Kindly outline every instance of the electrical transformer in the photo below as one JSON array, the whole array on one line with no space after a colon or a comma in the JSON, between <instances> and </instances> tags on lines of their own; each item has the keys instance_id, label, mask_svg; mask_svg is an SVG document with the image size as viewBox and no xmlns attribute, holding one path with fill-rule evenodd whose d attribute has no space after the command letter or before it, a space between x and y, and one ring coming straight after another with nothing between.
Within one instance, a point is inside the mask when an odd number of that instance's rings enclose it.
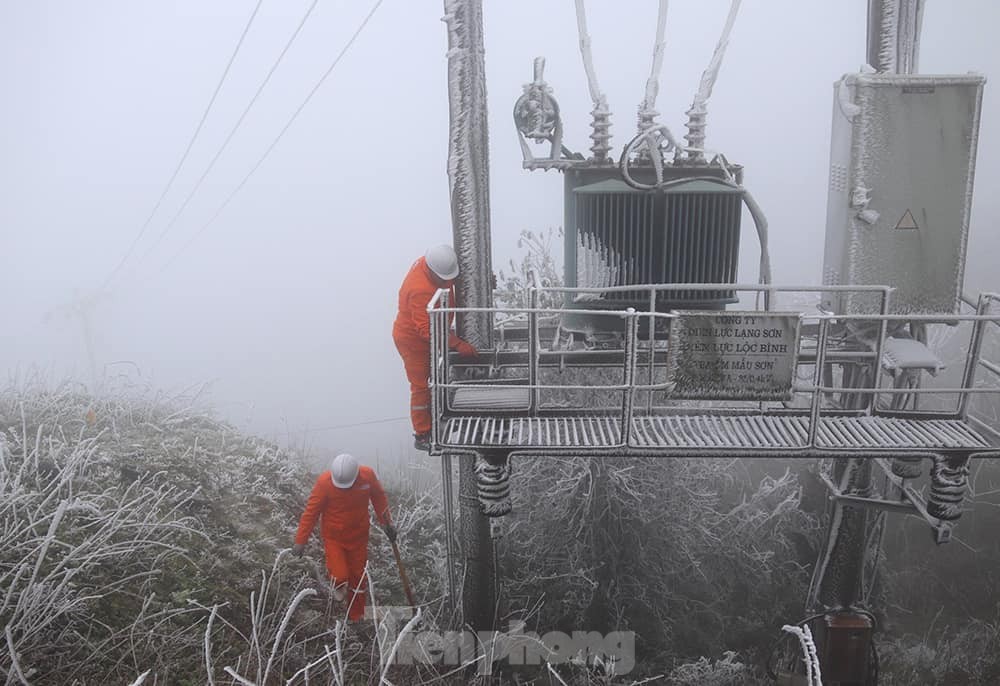
<instances>
[{"instance_id":1,"label":"electrical transformer","mask_svg":"<svg viewBox=\"0 0 1000 686\"><path fill-rule=\"evenodd\" d=\"M626 184L617 172L599 168L578 168L566 172L565 270L567 286L602 288L646 284L697 283L735 283L737 276L742 205L741 190L704 178L722 176L721 170L702 167L689 169L675 168L668 171L678 183L664 190L639 190ZM737 300L734 291L722 289L715 291L675 291L658 293L655 305L657 310L684 309L720 309ZM598 300L581 294L566 305L590 309L649 309L650 292L624 290L602 294ZM587 317L570 315L564 318L565 328L583 330L606 328L608 319L589 321Z\"/></svg>"},{"instance_id":2,"label":"electrical transformer","mask_svg":"<svg viewBox=\"0 0 1000 686\"><path fill-rule=\"evenodd\" d=\"M850 74L835 85L823 283L834 285L886 284L895 288L891 311L900 314L955 313L962 292L984 77L978 75L946 76L886 74ZM870 305L857 295L828 294L823 301L829 311L851 313L870 311Z\"/></svg>"}]
</instances>

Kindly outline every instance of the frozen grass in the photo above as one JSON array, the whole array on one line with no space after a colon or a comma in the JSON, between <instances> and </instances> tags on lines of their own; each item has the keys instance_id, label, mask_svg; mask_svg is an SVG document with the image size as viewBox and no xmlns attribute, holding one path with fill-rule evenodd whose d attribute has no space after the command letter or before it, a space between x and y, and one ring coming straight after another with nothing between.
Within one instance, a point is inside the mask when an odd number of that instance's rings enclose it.
<instances>
[{"instance_id":1,"label":"frozen grass","mask_svg":"<svg viewBox=\"0 0 1000 686\"><path fill-rule=\"evenodd\" d=\"M769 683L755 676L752 666L744 664L736 653L729 651L720 659L716 660L705 658L673 668L667 677L666 682L669 686L756 686L760 684Z\"/></svg>"},{"instance_id":2,"label":"frozen grass","mask_svg":"<svg viewBox=\"0 0 1000 686\"><path fill-rule=\"evenodd\" d=\"M72 382L52 387L36 378L13 383L0 391L0 680L4 684L233 684L363 683L382 672L378 655L393 648L382 621L379 631L348 629L328 590L320 546L313 540L303 561L285 555L314 478L299 458L214 418L190 395L167 396L135 385L106 388L96 397ZM445 554L438 489L401 488L409 475L401 470L387 479L402 550L421 608L423 628L443 624L441 590ZM375 529L368 553L374 606L405 605L388 541ZM437 666L403 671L393 667L385 675L395 683L465 683L461 671L447 676Z\"/></svg>"},{"instance_id":3,"label":"frozen grass","mask_svg":"<svg viewBox=\"0 0 1000 686\"><path fill-rule=\"evenodd\" d=\"M213 418L192 397L168 397L140 388L122 386L94 397L72 383L50 388L32 380L0 391L0 616L4 629L0 677L11 683L51 684L146 683L306 683L352 683L380 672L379 651L391 649L380 630L375 637L350 635L327 593L319 547L313 543L304 562L284 555L312 480L298 458ZM450 626L451 618L443 616L444 540L438 488L426 488L433 475L431 465L417 466L419 480L407 469L385 475L399 528L401 548L422 607L423 626ZM528 578L514 575L523 590L552 570L553 549L532 544L552 529L548 521L512 521L506 563L524 564ZM623 527L633 521L626 511L655 490L654 479L667 478L650 464L611 470ZM375 532L370 549L370 574L378 606L404 605L387 540ZM521 476L542 478L526 495L546 490L550 502L563 502L564 491L575 489L591 469L584 460L579 471L540 473L520 464ZM428 665L420 668L392 667L385 676L394 683L464 683L465 675ZM584 527L589 505L571 496L562 515ZM588 671L560 668L569 683L612 683ZM734 515L744 526L741 535L769 527L766 517ZM699 567L698 550L678 548L677 561L685 570ZM623 589L638 589L645 566L623 575ZM713 501L714 496L693 481L682 486L691 497ZM637 602L649 602L666 587L652 585ZM583 598L568 584L568 608ZM721 511L719 521L697 523L701 532L727 518ZM425 482L419 492L403 487L405 481ZM759 512L758 505L743 503L735 511ZM656 522L647 521L634 535L643 536ZM637 561L652 565L654 548ZM560 588L542 583L540 594ZM718 469L698 478L722 477ZM679 588L667 595L675 603Z\"/></svg>"},{"instance_id":4,"label":"frozen grass","mask_svg":"<svg viewBox=\"0 0 1000 686\"><path fill-rule=\"evenodd\" d=\"M146 661L171 658L173 648L189 649L182 637L194 619L190 610L163 600L164 584L173 571L191 566L191 546L208 543L203 528L191 512L197 493L165 477L161 470L135 470L108 448L119 428L90 419L94 406L77 388L65 386L50 394L40 389L8 389L0 395L0 621L4 626L7 651L0 653L0 672L21 682L70 684L96 663L104 673L135 676ZM131 421L149 423L157 418L136 412Z\"/></svg>"},{"instance_id":5,"label":"frozen grass","mask_svg":"<svg viewBox=\"0 0 1000 686\"><path fill-rule=\"evenodd\" d=\"M318 544L311 543L304 561L285 555L314 477L298 457L217 420L190 396L166 396L147 389L123 386L92 396L76 385L26 381L0 390L0 683L52 684L337 684L461 684L470 681L462 669L433 665L380 668L380 656L394 650L385 623L385 607L405 604L387 540L375 529L370 546L369 567L380 626L360 630L347 626L330 597ZM752 479L739 460L559 459L518 461L514 466L515 513L503 521L499 560L503 573L504 619L524 618L530 630L637 630L641 665L624 679L575 665L498 676L494 683L563 683L579 686L642 683L647 675L665 675L655 684L755 684L762 652L785 622L796 619L808 577L797 541L815 538L818 523L801 510L800 487L790 474ZM421 607L421 628L452 626L443 613L444 541L437 465L423 459L384 474L399 530L402 552ZM896 639L882 633L885 683L977 684L998 678L996 622L978 621L922 638Z\"/></svg>"},{"instance_id":6,"label":"frozen grass","mask_svg":"<svg viewBox=\"0 0 1000 686\"><path fill-rule=\"evenodd\" d=\"M154 672L145 683L198 683L214 660L258 684L286 678L311 663L306 636L322 636L332 626L319 545L312 544L305 562L278 553L289 546L313 478L298 458L213 418L192 396L168 396L124 384L94 396L71 382L53 388L34 378L0 390L0 625L4 626L0 652L0 679L13 683L50 684L130 682L148 668ZM399 497L390 489L404 553L420 598L440 599L439 575L444 572L440 504L426 492ZM372 584L383 603L404 604L387 540L377 532L371 544ZM212 634L231 631L230 640L214 642Z\"/></svg>"},{"instance_id":7,"label":"frozen grass","mask_svg":"<svg viewBox=\"0 0 1000 686\"><path fill-rule=\"evenodd\" d=\"M809 574L797 561L792 535L815 536L817 522L799 509L800 490L793 475L765 479L748 491L737 460L626 460L594 458L554 458L536 461L524 460L515 465L513 489L515 504L502 556L513 611L535 606L538 625L566 630L582 627L592 631L636 630L638 652L647 669L668 672L674 665L705 655L720 655L729 648L747 652L752 663L788 616L799 613Z\"/></svg>"},{"instance_id":8,"label":"frozen grass","mask_svg":"<svg viewBox=\"0 0 1000 686\"><path fill-rule=\"evenodd\" d=\"M973 620L960 626L940 632L936 638L912 636L881 642L879 646L882 657L882 686L910 686L915 683L924 686L976 686L1000 683L1000 617L990 622Z\"/></svg>"}]
</instances>

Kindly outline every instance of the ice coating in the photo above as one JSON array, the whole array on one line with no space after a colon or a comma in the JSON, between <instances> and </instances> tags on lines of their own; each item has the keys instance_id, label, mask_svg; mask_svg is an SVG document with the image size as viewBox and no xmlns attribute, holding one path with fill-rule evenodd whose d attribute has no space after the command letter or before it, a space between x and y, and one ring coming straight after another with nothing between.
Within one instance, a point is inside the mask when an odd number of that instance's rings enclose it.
<instances>
[{"instance_id":1,"label":"ice coating","mask_svg":"<svg viewBox=\"0 0 1000 686\"><path fill-rule=\"evenodd\" d=\"M653 58L650 75L647 81L644 98L639 107L638 118L639 133L655 125L655 117L659 114L655 109L655 104L659 88L659 80L662 69L663 59L666 44L665 39L665 31L666 21L669 5L669 0L660 0L658 12L656 36L653 52Z\"/></svg>"},{"instance_id":2,"label":"ice coating","mask_svg":"<svg viewBox=\"0 0 1000 686\"><path fill-rule=\"evenodd\" d=\"M878 45L878 62L875 66L880 72L896 72L896 47L898 42L899 26L899 0L883 0L881 20L879 24Z\"/></svg>"},{"instance_id":3,"label":"ice coating","mask_svg":"<svg viewBox=\"0 0 1000 686\"><path fill-rule=\"evenodd\" d=\"M457 283L457 295L460 305L468 307L488 307L492 305L492 272L490 226L488 135L481 3L464 0L445 0L445 21L448 33L448 70L450 129L448 163L448 175L452 212L454 247L459 260L460 274ZM492 347L492 329L488 313L474 313L458 317L458 334L480 349Z\"/></svg>"},{"instance_id":4,"label":"ice coating","mask_svg":"<svg viewBox=\"0 0 1000 686\"><path fill-rule=\"evenodd\" d=\"M954 247L946 252L935 252L924 233L914 234L914 239L900 245L894 228L906 208L886 203L898 196L888 190L899 173L899 145L893 143L892 133L898 129L891 121L893 110L883 106L889 86L943 90L976 78L971 76L919 76L881 74L853 77L857 102L864 114L854 120L853 163L851 171L852 190L860 185L871 189L876 202L870 207L866 204L858 209L881 211L881 215L857 216L851 225L847 250L849 257L845 283L887 283L897 288L893 298L895 312L953 312L962 288L972 199L981 107L981 88L976 91L974 104L969 105L970 124L961 126L968 136L953 156L942 148L939 167L935 173L951 182L941 184L935 193L936 207L954 207L954 212L945 223L938 218L936 236L946 231L953 235ZM962 183L962 198L943 194L954 183ZM916 277L914 270L916 265L930 266L924 259L932 260L933 269ZM910 169L909 175L917 174L917 169ZM957 125L951 122L948 131Z\"/></svg>"},{"instance_id":5,"label":"ice coating","mask_svg":"<svg viewBox=\"0 0 1000 686\"><path fill-rule=\"evenodd\" d=\"M606 98L599 85L593 62L591 47L591 39L587 27L584 0L575 0L576 14L579 37L579 45L587 78L589 91L594 105L606 107L607 103Z\"/></svg>"},{"instance_id":6,"label":"ice coating","mask_svg":"<svg viewBox=\"0 0 1000 686\"><path fill-rule=\"evenodd\" d=\"M575 5L580 49L588 82L588 86L593 103L592 118L592 133L590 137L593 141L591 150L594 154L594 160L605 161L610 148L610 111L606 98L599 85L593 63L591 48L591 41L587 27L584 0L576 0Z\"/></svg>"},{"instance_id":7,"label":"ice coating","mask_svg":"<svg viewBox=\"0 0 1000 686\"><path fill-rule=\"evenodd\" d=\"M705 134L705 119L707 115L707 102L710 97L719 73L729 40L742 0L733 0L730 9L724 28L708 66L702 76L699 88L695 95L691 108L687 112L689 119L687 126L690 132L685 136L690 147L696 149L693 158L698 159L702 156L696 151L704 150Z\"/></svg>"},{"instance_id":8,"label":"ice coating","mask_svg":"<svg viewBox=\"0 0 1000 686\"><path fill-rule=\"evenodd\" d=\"M879 0L870 5L868 58L874 68L881 73L896 73L910 74L918 72L919 41L922 23L923 0Z\"/></svg>"},{"instance_id":9,"label":"ice coating","mask_svg":"<svg viewBox=\"0 0 1000 686\"><path fill-rule=\"evenodd\" d=\"M695 96L693 107L705 105L710 97L720 69L730 37L742 0L733 0L728 17L721 36L708 66L702 76L699 88Z\"/></svg>"},{"instance_id":10,"label":"ice coating","mask_svg":"<svg viewBox=\"0 0 1000 686\"><path fill-rule=\"evenodd\" d=\"M790 625L783 625L782 631L794 635L798 640L801 648L806 669L806 682L807 686L822 686L820 664L815 643L811 632L807 624L802 627Z\"/></svg>"}]
</instances>

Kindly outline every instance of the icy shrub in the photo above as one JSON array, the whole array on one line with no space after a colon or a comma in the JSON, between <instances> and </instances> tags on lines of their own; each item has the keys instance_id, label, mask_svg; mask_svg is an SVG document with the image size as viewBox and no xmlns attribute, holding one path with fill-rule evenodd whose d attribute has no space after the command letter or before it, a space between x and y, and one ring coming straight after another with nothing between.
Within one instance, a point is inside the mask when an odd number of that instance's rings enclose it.
<instances>
[{"instance_id":1,"label":"icy shrub","mask_svg":"<svg viewBox=\"0 0 1000 686\"><path fill-rule=\"evenodd\" d=\"M721 660L710 660L706 658L702 658L697 661L675 667L667 676L666 683L670 686L754 686L765 683L755 677L751 668L739 661L737 654L731 651L727 651Z\"/></svg>"},{"instance_id":2,"label":"icy shrub","mask_svg":"<svg viewBox=\"0 0 1000 686\"><path fill-rule=\"evenodd\" d=\"M940 632L938 640L905 638L879 643L881 659L881 678L879 683L884 686L909 686L916 683L925 686L975 686L1000 683L1000 623L974 620L961 627Z\"/></svg>"}]
</instances>

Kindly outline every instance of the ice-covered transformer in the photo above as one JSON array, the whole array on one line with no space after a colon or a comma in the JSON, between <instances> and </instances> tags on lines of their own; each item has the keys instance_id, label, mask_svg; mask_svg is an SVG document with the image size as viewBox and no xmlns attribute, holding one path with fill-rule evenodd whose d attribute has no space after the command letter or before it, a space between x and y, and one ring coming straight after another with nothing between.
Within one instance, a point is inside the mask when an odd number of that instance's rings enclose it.
<instances>
[{"instance_id":1,"label":"ice-covered transformer","mask_svg":"<svg viewBox=\"0 0 1000 686\"><path fill-rule=\"evenodd\" d=\"M733 187L705 180L709 176L723 178L721 170L706 167L690 168L679 166L665 170L673 180L681 182L664 190L640 190L627 185L614 168L580 167L565 171L565 273L568 286L602 288L643 284L697 283L732 283L736 281L742 205L741 191ZM663 311L676 308L716 309L735 301L735 294L729 290L662 292L656 308ZM606 295L604 305L616 309L631 306L646 309L649 305L649 291L624 291ZM601 305L589 300L586 307ZM685 183L685 177L695 177Z\"/></svg>"},{"instance_id":2,"label":"ice-covered transformer","mask_svg":"<svg viewBox=\"0 0 1000 686\"><path fill-rule=\"evenodd\" d=\"M823 283L841 285L886 284L894 287L892 311L902 314L954 313L962 293L984 77L977 75L946 76L887 74L850 74L835 85ZM855 297L832 293L825 298L827 308L836 312L859 312L867 307Z\"/></svg>"}]
</instances>

